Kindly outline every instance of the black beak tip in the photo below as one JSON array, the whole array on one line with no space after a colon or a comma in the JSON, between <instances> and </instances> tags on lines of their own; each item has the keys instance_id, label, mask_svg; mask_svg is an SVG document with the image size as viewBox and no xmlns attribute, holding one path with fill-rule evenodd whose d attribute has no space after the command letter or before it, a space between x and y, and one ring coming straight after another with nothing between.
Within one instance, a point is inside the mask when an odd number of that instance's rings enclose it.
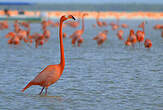
<instances>
[{"instance_id":1,"label":"black beak tip","mask_svg":"<svg viewBox=\"0 0 163 110\"><path fill-rule=\"evenodd\" d=\"M72 16L72 17L74 20L76 19Z\"/></svg>"}]
</instances>

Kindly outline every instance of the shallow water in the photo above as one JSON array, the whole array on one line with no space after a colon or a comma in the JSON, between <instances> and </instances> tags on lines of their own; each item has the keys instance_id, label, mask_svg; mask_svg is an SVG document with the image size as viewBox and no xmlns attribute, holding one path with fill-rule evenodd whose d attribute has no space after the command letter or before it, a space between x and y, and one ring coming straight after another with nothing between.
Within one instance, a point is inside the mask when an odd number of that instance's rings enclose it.
<instances>
[{"instance_id":1,"label":"shallow water","mask_svg":"<svg viewBox=\"0 0 163 110\"><path fill-rule=\"evenodd\" d=\"M162 69L163 62L163 40L161 37L161 32L151 29L156 24L163 23L163 21L157 20L158 21L148 20L146 27L146 36L152 40L153 46L150 50L144 48L142 44L140 48L138 45L134 48L129 48L125 47L123 42L119 41L116 36L116 31L112 31L111 28L92 28L92 24L95 23L95 20L86 20L86 29L83 35L85 40L80 48L71 46L71 40L67 38L64 41L64 45L66 64L63 75L57 83L49 87L48 92L48 96L43 96L37 95L42 88L38 86L32 86L23 93L22 94L21 89L41 71L48 65L59 63L60 56L58 32L58 28L50 29L52 35L49 41L41 48L34 48L34 45L30 46L23 43L19 46L9 46L7 43L7 39L3 38L8 31L1 31L0 52L0 109L3 110L163 110L163 67ZM109 29L108 40L99 48L92 39L99 31L105 29ZM125 20L121 20L120 23L126 23L130 25L130 28L137 30L137 26L142 20L133 20L129 21ZM40 32L40 24L32 24L32 32ZM70 28L64 28L63 30L69 35L76 29ZM125 29L125 40L128 34L128 29ZM108 23L114 20L107 20ZM12 27L8 30L11 31Z\"/></svg>"}]
</instances>

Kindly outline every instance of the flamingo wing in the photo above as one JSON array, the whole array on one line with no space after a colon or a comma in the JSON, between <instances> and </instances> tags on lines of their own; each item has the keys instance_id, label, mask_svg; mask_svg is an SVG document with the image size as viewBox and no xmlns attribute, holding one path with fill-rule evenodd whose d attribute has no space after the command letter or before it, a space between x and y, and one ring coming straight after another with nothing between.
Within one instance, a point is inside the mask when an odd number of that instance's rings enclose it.
<instances>
[{"instance_id":1,"label":"flamingo wing","mask_svg":"<svg viewBox=\"0 0 163 110\"><path fill-rule=\"evenodd\" d=\"M45 86L43 87L49 86L58 80L60 76L59 74L60 72L57 67L58 66L54 66L50 65L48 66L35 77L31 82L37 83L41 86Z\"/></svg>"},{"instance_id":2,"label":"flamingo wing","mask_svg":"<svg viewBox=\"0 0 163 110\"><path fill-rule=\"evenodd\" d=\"M22 89L23 92L28 88L33 85L39 85L43 87L47 87L56 82L60 77L60 71L61 73L60 68L60 66L56 65L48 65L45 69L38 74L34 79L30 81L24 89Z\"/></svg>"}]
</instances>

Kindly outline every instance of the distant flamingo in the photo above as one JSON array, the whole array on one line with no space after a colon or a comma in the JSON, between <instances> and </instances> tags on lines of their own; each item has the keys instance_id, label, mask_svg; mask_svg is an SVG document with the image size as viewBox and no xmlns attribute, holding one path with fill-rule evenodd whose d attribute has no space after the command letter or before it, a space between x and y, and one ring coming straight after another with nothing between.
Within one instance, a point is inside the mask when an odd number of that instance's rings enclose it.
<instances>
[{"instance_id":1,"label":"distant flamingo","mask_svg":"<svg viewBox=\"0 0 163 110\"><path fill-rule=\"evenodd\" d=\"M95 40L96 40L98 45L99 46L103 44L107 39L108 30L103 30L105 31L100 32L97 36L92 39Z\"/></svg>"},{"instance_id":2,"label":"distant flamingo","mask_svg":"<svg viewBox=\"0 0 163 110\"><path fill-rule=\"evenodd\" d=\"M97 15L96 20L97 26L102 27L107 26L107 24L104 20L103 22L99 21L100 13L100 11ZM95 28L95 25L94 26Z\"/></svg>"},{"instance_id":3,"label":"distant flamingo","mask_svg":"<svg viewBox=\"0 0 163 110\"><path fill-rule=\"evenodd\" d=\"M143 31L139 30L136 32L137 40L139 42L139 46L141 42L144 42L145 32L145 23L147 22L143 21L141 24L140 23L138 27L143 29L141 30Z\"/></svg>"},{"instance_id":4,"label":"distant flamingo","mask_svg":"<svg viewBox=\"0 0 163 110\"><path fill-rule=\"evenodd\" d=\"M24 27L27 28L31 27L30 26L28 22L20 22L19 24Z\"/></svg>"},{"instance_id":5,"label":"distant flamingo","mask_svg":"<svg viewBox=\"0 0 163 110\"><path fill-rule=\"evenodd\" d=\"M48 25L49 27L49 25L48 21L44 20L41 22L42 28L43 30L47 28Z\"/></svg>"},{"instance_id":6,"label":"distant flamingo","mask_svg":"<svg viewBox=\"0 0 163 110\"><path fill-rule=\"evenodd\" d=\"M18 20L17 19L14 23L14 30L17 34L19 32L20 28Z\"/></svg>"},{"instance_id":7,"label":"distant flamingo","mask_svg":"<svg viewBox=\"0 0 163 110\"><path fill-rule=\"evenodd\" d=\"M136 45L137 39L133 29L131 29L130 32L129 36L127 41L130 41L131 42L133 47L134 47L135 43Z\"/></svg>"},{"instance_id":8,"label":"distant flamingo","mask_svg":"<svg viewBox=\"0 0 163 110\"><path fill-rule=\"evenodd\" d=\"M9 32L5 37L5 38L14 37L15 35L15 33L13 32Z\"/></svg>"},{"instance_id":9,"label":"distant flamingo","mask_svg":"<svg viewBox=\"0 0 163 110\"><path fill-rule=\"evenodd\" d=\"M77 26L80 24L80 20L76 21L70 21L66 23L67 25L73 28L79 27Z\"/></svg>"},{"instance_id":10,"label":"distant flamingo","mask_svg":"<svg viewBox=\"0 0 163 110\"><path fill-rule=\"evenodd\" d=\"M123 28L127 28L130 27L126 24L121 24L121 27Z\"/></svg>"},{"instance_id":11,"label":"distant flamingo","mask_svg":"<svg viewBox=\"0 0 163 110\"><path fill-rule=\"evenodd\" d=\"M43 46L44 43L48 41L49 38L50 38L50 31L46 29L46 26L44 28L42 28L43 29L43 34L37 33L37 32L33 33L32 35L27 35L27 40L28 42L32 43L33 40L35 41L35 47L38 48L38 46ZM27 32L28 32L28 31ZM30 31L29 31L30 32ZM28 33L27 34L28 34Z\"/></svg>"},{"instance_id":12,"label":"distant flamingo","mask_svg":"<svg viewBox=\"0 0 163 110\"><path fill-rule=\"evenodd\" d=\"M156 24L153 28L156 30L161 30L161 36L163 39L163 25L159 24Z\"/></svg>"},{"instance_id":13,"label":"distant flamingo","mask_svg":"<svg viewBox=\"0 0 163 110\"><path fill-rule=\"evenodd\" d=\"M123 30L119 30L117 33L117 38L118 36L119 40L123 40L123 37L122 37L124 33L124 31Z\"/></svg>"},{"instance_id":14,"label":"distant flamingo","mask_svg":"<svg viewBox=\"0 0 163 110\"><path fill-rule=\"evenodd\" d=\"M38 48L38 46L43 46L43 45L45 41L44 39L45 39L44 35L37 33L35 33L29 37L33 38L35 41L35 48Z\"/></svg>"},{"instance_id":15,"label":"distant flamingo","mask_svg":"<svg viewBox=\"0 0 163 110\"><path fill-rule=\"evenodd\" d=\"M117 19L117 24L116 24L113 22L112 22L108 25L111 25L113 31L114 30L115 30L119 28L119 24L118 26L119 21Z\"/></svg>"},{"instance_id":16,"label":"distant flamingo","mask_svg":"<svg viewBox=\"0 0 163 110\"><path fill-rule=\"evenodd\" d=\"M145 48L151 48L152 47L152 43L150 39L146 39L144 43Z\"/></svg>"},{"instance_id":17,"label":"distant flamingo","mask_svg":"<svg viewBox=\"0 0 163 110\"><path fill-rule=\"evenodd\" d=\"M44 42L44 37L45 36L41 35L35 40L35 46L37 49L39 45L43 46Z\"/></svg>"},{"instance_id":18,"label":"distant flamingo","mask_svg":"<svg viewBox=\"0 0 163 110\"><path fill-rule=\"evenodd\" d=\"M43 30L43 34L44 36L46 41L48 41L48 40L50 37L50 31L46 29Z\"/></svg>"},{"instance_id":19,"label":"distant flamingo","mask_svg":"<svg viewBox=\"0 0 163 110\"><path fill-rule=\"evenodd\" d=\"M157 24L152 28L156 29L160 29L163 28L163 25L159 24Z\"/></svg>"},{"instance_id":20,"label":"distant flamingo","mask_svg":"<svg viewBox=\"0 0 163 110\"><path fill-rule=\"evenodd\" d=\"M130 40L126 40L128 41L125 41L125 45L127 46L131 46L132 44Z\"/></svg>"},{"instance_id":21,"label":"distant flamingo","mask_svg":"<svg viewBox=\"0 0 163 110\"><path fill-rule=\"evenodd\" d=\"M80 46L81 42L82 44L84 40L82 37L82 33L83 35L85 27L84 24L84 17L89 14L85 13L82 15L82 29L75 31L71 36L70 34L70 38L72 38L72 45L75 45L76 42L78 42L78 46Z\"/></svg>"},{"instance_id":22,"label":"distant flamingo","mask_svg":"<svg viewBox=\"0 0 163 110\"><path fill-rule=\"evenodd\" d=\"M6 20L1 22L0 23L0 30L8 29L8 21Z\"/></svg>"},{"instance_id":23,"label":"distant flamingo","mask_svg":"<svg viewBox=\"0 0 163 110\"><path fill-rule=\"evenodd\" d=\"M146 22L144 20L142 23L137 26L140 28L142 28L142 33L143 31L145 36L145 26Z\"/></svg>"},{"instance_id":24,"label":"distant flamingo","mask_svg":"<svg viewBox=\"0 0 163 110\"><path fill-rule=\"evenodd\" d=\"M12 44L16 45L20 44L20 40L18 36L17 37L16 33L12 32L10 32L4 37L9 38L11 39L8 40L8 44Z\"/></svg>"},{"instance_id":25,"label":"distant flamingo","mask_svg":"<svg viewBox=\"0 0 163 110\"><path fill-rule=\"evenodd\" d=\"M35 48L38 48L38 46L43 46L43 44L45 43L46 39L45 37L44 34L40 34L36 32L31 35L28 38L30 43L32 43L33 40L35 41ZM34 39L32 40L32 39Z\"/></svg>"},{"instance_id":26,"label":"distant flamingo","mask_svg":"<svg viewBox=\"0 0 163 110\"><path fill-rule=\"evenodd\" d=\"M49 26L54 27L58 27L59 25L59 23L57 22L53 22L52 20L48 20L48 22Z\"/></svg>"},{"instance_id":27,"label":"distant flamingo","mask_svg":"<svg viewBox=\"0 0 163 110\"><path fill-rule=\"evenodd\" d=\"M139 30L136 32L137 40L139 42L139 46L141 42L144 42L144 32L143 32Z\"/></svg>"},{"instance_id":28,"label":"distant flamingo","mask_svg":"<svg viewBox=\"0 0 163 110\"><path fill-rule=\"evenodd\" d=\"M99 20L100 13L98 13L96 19L97 26L102 27L103 25L104 24L100 21Z\"/></svg>"},{"instance_id":29,"label":"distant flamingo","mask_svg":"<svg viewBox=\"0 0 163 110\"><path fill-rule=\"evenodd\" d=\"M64 51L63 41L62 36L62 26L63 22L69 19L74 19L75 21L75 18L71 15L67 16L69 17L62 16L60 19L60 29L59 33L60 41L60 49L61 55L60 64L53 65L49 65L42 71L31 81L30 81L24 89L22 89L22 93L23 92L28 88L33 85L39 85L43 87L40 93L40 95L41 95L45 87L45 95L47 95L47 91L48 87L56 82L61 76L63 72L65 64Z\"/></svg>"},{"instance_id":30,"label":"distant flamingo","mask_svg":"<svg viewBox=\"0 0 163 110\"><path fill-rule=\"evenodd\" d=\"M25 30L21 30L21 28L18 33L15 34L18 36L19 40L24 40L24 42L26 42L27 36L27 32Z\"/></svg>"}]
</instances>

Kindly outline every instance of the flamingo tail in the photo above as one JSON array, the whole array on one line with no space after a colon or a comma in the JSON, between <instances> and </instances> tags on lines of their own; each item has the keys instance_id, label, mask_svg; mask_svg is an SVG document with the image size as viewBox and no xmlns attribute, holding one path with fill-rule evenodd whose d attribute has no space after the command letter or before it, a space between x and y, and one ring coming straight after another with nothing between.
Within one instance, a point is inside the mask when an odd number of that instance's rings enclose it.
<instances>
[{"instance_id":1,"label":"flamingo tail","mask_svg":"<svg viewBox=\"0 0 163 110\"><path fill-rule=\"evenodd\" d=\"M26 86L26 87L21 90L23 92L28 88L33 85L36 85L32 82L29 82Z\"/></svg>"}]
</instances>

